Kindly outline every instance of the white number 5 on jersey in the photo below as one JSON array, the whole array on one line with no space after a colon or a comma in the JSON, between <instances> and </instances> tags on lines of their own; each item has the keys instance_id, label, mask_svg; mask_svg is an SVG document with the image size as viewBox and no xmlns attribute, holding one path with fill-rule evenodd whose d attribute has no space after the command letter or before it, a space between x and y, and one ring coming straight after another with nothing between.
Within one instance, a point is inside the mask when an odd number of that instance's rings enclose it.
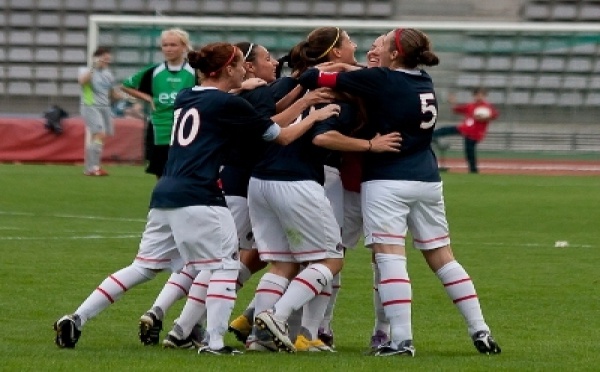
<instances>
[{"instance_id":1,"label":"white number 5 on jersey","mask_svg":"<svg viewBox=\"0 0 600 372\"><path fill-rule=\"evenodd\" d=\"M434 104L430 103L431 101L435 101L435 97L433 93L425 93L419 95L421 104L421 110L422 114L431 113L431 119L427 121L421 121L420 128L424 129L428 129L432 127L435 123L437 118L437 110Z\"/></svg>"}]
</instances>

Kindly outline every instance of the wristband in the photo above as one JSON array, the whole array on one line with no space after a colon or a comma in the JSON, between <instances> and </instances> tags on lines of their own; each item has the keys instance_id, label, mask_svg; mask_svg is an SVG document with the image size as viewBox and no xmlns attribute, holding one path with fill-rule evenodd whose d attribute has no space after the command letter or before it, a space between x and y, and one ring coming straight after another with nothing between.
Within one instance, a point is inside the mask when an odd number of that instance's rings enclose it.
<instances>
[{"instance_id":1,"label":"wristband","mask_svg":"<svg viewBox=\"0 0 600 372\"><path fill-rule=\"evenodd\" d=\"M371 140L368 140L369 146L368 150L366 151L369 152L370 152L372 148L372 144Z\"/></svg>"}]
</instances>

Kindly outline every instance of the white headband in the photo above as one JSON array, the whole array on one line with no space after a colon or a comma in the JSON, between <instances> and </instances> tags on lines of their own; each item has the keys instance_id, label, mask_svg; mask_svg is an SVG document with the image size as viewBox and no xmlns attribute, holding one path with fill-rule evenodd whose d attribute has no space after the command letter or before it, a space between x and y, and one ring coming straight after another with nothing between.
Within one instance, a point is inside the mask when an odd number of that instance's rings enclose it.
<instances>
[{"instance_id":1,"label":"white headband","mask_svg":"<svg viewBox=\"0 0 600 372\"><path fill-rule=\"evenodd\" d=\"M251 42L250 45L245 55L244 56L244 61L246 61L246 60L249 56L249 55L251 52L254 46L253 42L252 44Z\"/></svg>"}]
</instances>

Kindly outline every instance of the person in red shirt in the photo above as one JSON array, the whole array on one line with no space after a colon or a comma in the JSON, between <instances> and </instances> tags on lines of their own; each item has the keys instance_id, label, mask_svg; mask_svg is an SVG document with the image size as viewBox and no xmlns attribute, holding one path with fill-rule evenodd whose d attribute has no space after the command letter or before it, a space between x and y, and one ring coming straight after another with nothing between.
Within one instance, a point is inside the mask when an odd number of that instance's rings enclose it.
<instances>
[{"instance_id":1,"label":"person in red shirt","mask_svg":"<svg viewBox=\"0 0 600 372\"><path fill-rule=\"evenodd\" d=\"M460 135L464 137L465 156L467 161L470 173L478 173L476 154L476 147L479 142L483 140L487 132L489 123L500 115L494 106L486 100L487 93L484 88L478 87L473 92L473 102L462 104L456 104L453 96L451 95L448 100L453 106L453 112L464 115L464 118L460 124L456 126L449 126L436 129L433 133L433 141L440 150L444 149L443 145L439 143L439 138L444 136L453 135Z\"/></svg>"}]
</instances>

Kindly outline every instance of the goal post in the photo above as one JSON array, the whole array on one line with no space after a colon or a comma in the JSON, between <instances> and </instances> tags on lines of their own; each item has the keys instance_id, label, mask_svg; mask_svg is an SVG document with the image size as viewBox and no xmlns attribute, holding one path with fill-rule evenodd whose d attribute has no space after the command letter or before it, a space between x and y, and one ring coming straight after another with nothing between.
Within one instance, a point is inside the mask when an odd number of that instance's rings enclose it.
<instances>
[{"instance_id":1,"label":"goal post","mask_svg":"<svg viewBox=\"0 0 600 372\"><path fill-rule=\"evenodd\" d=\"M247 41L263 45L277 58L285 54L312 30L324 26L336 26L346 31L357 45L356 57L361 63L366 60L365 54L376 37L397 27L421 29L428 34L441 61L440 65L427 69L433 78L440 101L441 123L455 123L460 118L454 117L445 100L451 92L461 101L469 100L474 87L485 86L489 93L488 98L501 109L501 117L489 132L555 132L568 134L564 144L551 143L550 148L568 151L600 151L600 146L579 145L578 136L600 135L600 126L595 123L600 113L600 24L588 23L468 22L407 22L400 20L368 20L226 17L188 17L91 15L89 19L88 40L88 58L99 44L112 47L114 58L114 71L117 78L124 78L147 64L163 61L159 46L160 32L166 28L179 27L187 31L194 47L217 41L236 42ZM496 147L505 148L515 145L506 141ZM529 150L527 142L518 149Z\"/></svg>"}]
</instances>

